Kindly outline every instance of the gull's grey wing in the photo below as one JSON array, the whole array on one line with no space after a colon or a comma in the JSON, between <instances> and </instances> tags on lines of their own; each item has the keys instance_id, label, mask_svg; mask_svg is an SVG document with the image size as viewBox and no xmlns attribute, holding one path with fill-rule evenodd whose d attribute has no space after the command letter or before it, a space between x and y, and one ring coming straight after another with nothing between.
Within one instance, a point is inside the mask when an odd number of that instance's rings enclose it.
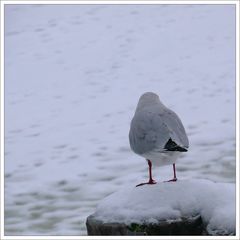
<instances>
[{"instance_id":1,"label":"gull's grey wing","mask_svg":"<svg viewBox=\"0 0 240 240\"><path fill-rule=\"evenodd\" d=\"M133 119L132 120L129 135L130 146L135 153L140 154L146 153L150 151L155 150L159 151L159 152L167 150L165 147L170 139L178 146L182 148L188 148L189 144L187 136L183 125L176 113L165 107L156 105L151 108L146 109L143 111L136 111Z\"/></svg>"},{"instance_id":2,"label":"gull's grey wing","mask_svg":"<svg viewBox=\"0 0 240 240\"><path fill-rule=\"evenodd\" d=\"M185 131L184 127L180 119L175 112L167 108L165 108L162 116L163 120L166 124L169 130L171 138L175 143L181 147L186 148L190 147L189 146L189 143L188 138Z\"/></svg>"},{"instance_id":3,"label":"gull's grey wing","mask_svg":"<svg viewBox=\"0 0 240 240\"><path fill-rule=\"evenodd\" d=\"M134 117L132 120L130 129L129 136L130 145L133 151L138 154L142 154L156 149L163 150L164 146L167 142L171 136L168 128L166 124L163 120L161 111L158 108L153 110L141 111L135 113Z\"/></svg>"}]
</instances>

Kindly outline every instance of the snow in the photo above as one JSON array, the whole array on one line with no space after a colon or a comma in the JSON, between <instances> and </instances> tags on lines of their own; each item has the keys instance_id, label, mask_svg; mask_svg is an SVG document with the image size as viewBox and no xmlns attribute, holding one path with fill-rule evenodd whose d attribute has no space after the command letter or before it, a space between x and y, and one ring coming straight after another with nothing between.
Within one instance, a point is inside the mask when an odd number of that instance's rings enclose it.
<instances>
[{"instance_id":1,"label":"snow","mask_svg":"<svg viewBox=\"0 0 240 240\"><path fill-rule=\"evenodd\" d=\"M165 182L159 183L155 185L146 185L139 187L132 187L124 188L112 194L101 201L98 206L94 215L95 218L104 222L105 223L109 223L113 222L124 223L128 225L135 223L141 224L146 223L156 223L161 220L174 221L181 219L182 217L191 218L200 214L209 234L212 235L231 235L235 234L235 185L228 183L215 183L209 180L197 179L190 179L186 180L182 180L175 183Z\"/></svg>"},{"instance_id":2,"label":"snow","mask_svg":"<svg viewBox=\"0 0 240 240\"><path fill-rule=\"evenodd\" d=\"M235 12L234 5L45 5L5 5L5 233L9 235L86 235L85 220L94 211L97 203L106 196L122 187L129 185L133 186L147 178L147 165L144 159L133 153L130 149L128 139L128 132L138 99L141 94L148 91L156 92L165 105L177 113L185 126L190 143L189 152L179 159L176 165L178 179L192 178L203 178L224 182L235 182ZM172 166L152 169L154 178L157 182L172 178Z\"/></svg>"}]
</instances>

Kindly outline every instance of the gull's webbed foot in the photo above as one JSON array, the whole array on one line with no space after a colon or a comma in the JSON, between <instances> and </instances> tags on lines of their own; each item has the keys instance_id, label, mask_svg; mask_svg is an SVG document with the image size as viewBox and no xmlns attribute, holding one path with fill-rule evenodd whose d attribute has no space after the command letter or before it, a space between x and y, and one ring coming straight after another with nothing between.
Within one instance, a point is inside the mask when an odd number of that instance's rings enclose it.
<instances>
[{"instance_id":1,"label":"gull's webbed foot","mask_svg":"<svg viewBox=\"0 0 240 240\"><path fill-rule=\"evenodd\" d=\"M149 180L149 181L145 183L141 183L137 185L136 186L136 187L141 186L148 184L154 184L158 183L154 180L153 179Z\"/></svg>"}]
</instances>

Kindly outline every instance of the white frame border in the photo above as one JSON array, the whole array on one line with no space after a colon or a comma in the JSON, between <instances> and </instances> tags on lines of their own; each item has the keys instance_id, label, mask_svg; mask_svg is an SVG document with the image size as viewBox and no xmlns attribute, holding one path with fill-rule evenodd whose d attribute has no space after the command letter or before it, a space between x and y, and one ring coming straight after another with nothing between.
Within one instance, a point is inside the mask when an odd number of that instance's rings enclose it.
<instances>
[{"instance_id":1,"label":"white frame border","mask_svg":"<svg viewBox=\"0 0 240 240\"><path fill-rule=\"evenodd\" d=\"M51 240L60 239L64 240L69 239L75 239L131 239L203 239L240 239L239 232L239 151L240 147L239 134L240 129L239 128L239 86L240 88L239 80L239 31L239 0L231 1L223 0L207 1L209 0L201 1L196 0L194 1L180 1L182 0L174 1L170 0L166 1L157 0L153 1L152 0L148 1L143 0L135 1L130 0L116 1L115 0L103 1L64 1L17 1L1 1L1 83L0 87L1 93L1 126L0 138L1 146L1 160L0 164L1 168L1 196L0 201L1 199L0 213L1 211L0 239L5 240L30 240L37 239L35 240L47 239ZM234 4L236 7L236 236L67 236L69 235L63 236L5 236L4 233L4 4L52 4L56 5L58 4L65 5L69 4L87 5L104 4L108 5L129 4L148 5L167 4L171 5L176 4L180 5L187 4L218 4L229 5Z\"/></svg>"}]
</instances>

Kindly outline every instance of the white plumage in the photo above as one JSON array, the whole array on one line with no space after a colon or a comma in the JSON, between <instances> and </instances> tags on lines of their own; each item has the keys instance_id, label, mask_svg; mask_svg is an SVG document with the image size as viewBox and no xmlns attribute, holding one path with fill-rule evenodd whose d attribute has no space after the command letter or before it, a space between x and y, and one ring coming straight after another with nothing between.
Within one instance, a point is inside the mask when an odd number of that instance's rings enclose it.
<instances>
[{"instance_id":1,"label":"white plumage","mask_svg":"<svg viewBox=\"0 0 240 240\"><path fill-rule=\"evenodd\" d=\"M149 161L155 165L163 165L174 164L181 153L182 152L186 152L189 146L189 142L183 125L179 117L174 112L163 105L159 98L157 94L149 92L142 94L139 100L136 110L135 114L132 120L129 134L129 138L131 149L137 154L145 158ZM175 170L175 164L174 166L174 172Z\"/></svg>"}]
</instances>

